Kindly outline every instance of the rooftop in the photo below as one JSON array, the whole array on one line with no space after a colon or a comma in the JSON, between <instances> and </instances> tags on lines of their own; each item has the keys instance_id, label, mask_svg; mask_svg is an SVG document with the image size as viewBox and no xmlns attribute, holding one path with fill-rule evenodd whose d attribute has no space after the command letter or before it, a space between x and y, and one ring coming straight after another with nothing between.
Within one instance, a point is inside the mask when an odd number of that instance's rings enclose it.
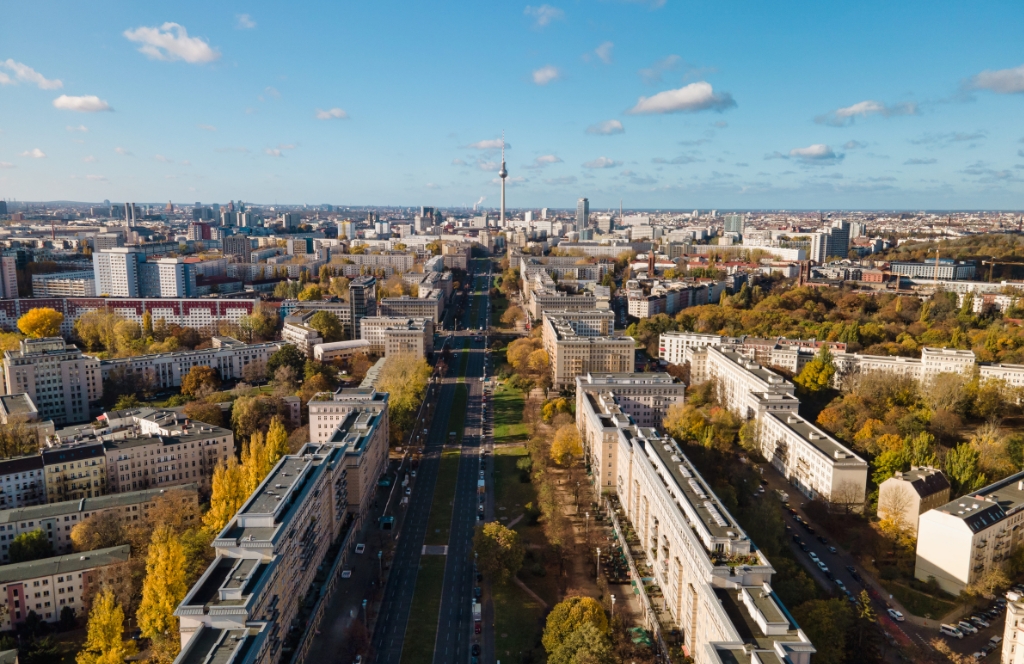
<instances>
[{"instance_id":1,"label":"rooftop","mask_svg":"<svg viewBox=\"0 0 1024 664\"><path fill-rule=\"evenodd\" d=\"M24 416L26 417L38 415L38 410L27 393L19 393L0 396L0 408L8 417L13 416Z\"/></svg>"},{"instance_id":2,"label":"rooftop","mask_svg":"<svg viewBox=\"0 0 1024 664\"><path fill-rule=\"evenodd\" d=\"M249 664L260 651L260 644L267 636L262 624L235 629L225 629L211 628L203 624L175 660L175 664Z\"/></svg>"},{"instance_id":3,"label":"rooftop","mask_svg":"<svg viewBox=\"0 0 1024 664\"><path fill-rule=\"evenodd\" d=\"M974 533L981 531L1024 508L1024 472L1019 472L967 495L951 501L936 509L945 513L962 519Z\"/></svg>"},{"instance_id":4,"label":"rooftop","mask_svg":"<svg viewBox=\"0 0 1024 664\"><path fill-rule=\"evenodd\" d=\"M170 491L186 491L194 493L198 491L197 484L187 484L168 489L150 489L124 493L110 494L102 496L5 510L0 510L0 524L13 523L26 520L42 520L72 513L78 513L139 504L151 501Z\"/></svg>"},{"instance_id":5,"label":"rooftop","mask_svg":"<svg viewBox=\"0 0 1024 664\"><path fill-rule=\"evenodd\" d=\"M765 416L773 418L819 451L834 462L847 459L860 461L862 463L867 463L838 441L796 413L769 413Z\"/></svg>"},{"instance_id":6,"label":"rooftop","mask_svg":"<svg viewBox=\"0 0 1024 664\"><path fill-rule=\"evenodd\" d=\"M102 549L0 566L0 584L4 584L59 574L72 573L107 565L127 561L130 555L130 545Z\"/></svg>"}]
</instances>

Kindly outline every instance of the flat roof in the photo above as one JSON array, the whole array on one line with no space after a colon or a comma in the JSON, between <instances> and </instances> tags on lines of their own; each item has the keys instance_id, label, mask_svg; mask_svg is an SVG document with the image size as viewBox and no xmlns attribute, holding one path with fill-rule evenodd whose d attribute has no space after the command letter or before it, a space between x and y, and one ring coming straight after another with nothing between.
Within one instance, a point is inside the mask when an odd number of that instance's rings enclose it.
<instances>
[{"instance_id":1,"label":"flat roof","mask_svg":"<svg viewBox=\"0 0 1024 664\"><path fill-rule=\"evenodd\" d=\"M198 484L191 483L164 489L149 489L124 493L119 493L34 506L0 510L0 524L17 522L27 520L41 520L64 515L133 505L149 502L171 491L184 491L198 493Z\"/></svg>"},{"instance_id":2,"label":"flat roof","mask_svg":"<svg viewBox=\"0 0 1024 664\"><path fill-rule=\"evenodd\" d=\"M775 642L802 642L800 635L796 632L797 628L775 602L775 596L773 592L767 597L761 597L762 589L747 587L748 594L752 597L758 610L763 612L767 608L772 614L764 614L770 623L788 622L788 629L786 633L766 635L738 596L743 590L714 588L714 592L733 627L743 642L758 649L773 650Z\"/></svg>"},{"instance_id":3,"label":"flat roof","mask_svg":"<svg viewBox=\"0 0 1024 664\"><path fill-rule=\"evenodd\" d=\"M251 627L236 629L223 629L213 628L203 625L186 646L185 650L175 660L175 664L242 664L250 654L256 650L258 641L266 635L259 628Z\"/></svg>"},{"instance_id":4,"label":"flat roof","mask_svg":"<svg viewBox=\"0 0 1024 664\"><path fill-rule=\"evenodd\" d=\"M22 415L39 414L28 393L13 394L0 396L0 406L9 416L18 415Z\"/></svg>"},{"instance_id":5,"label":"flat roof","mask_svg":"<svg viewBox=\"0 0 1024 664\"><path fill-rule=\"evenodd\" d=\"M805 441L820 451L833 461L846 458L859 460L865 462L851 450L840 443L834 438L802 417L795 413L775 413L769 412L765 415L772 417L799 436Z\"/></svg>"},{"instance_id":6,"label":"flat roof","mask_svg":"<svg viewBox=\"0 0 1024 664\"><path fill-rule=\"evenodd\" d=\"M130 555L130 545L95 550L87 552L70 554L31 561L0 566L0 584L4 584L59 574L72 573L98 567L126 561Z\"/></svg>"},{"instance_id":7,"label":"flat roof","mask_svg":"<svg viewBox=\"0 0 1024 664\"><path fill-rule=\"evenodd\" d=\"M1015 513L1024 507L1024 471L1015 474L945 504L935 509L963 520L973 532L979 532Z\"/></svg>"}]
</instances>

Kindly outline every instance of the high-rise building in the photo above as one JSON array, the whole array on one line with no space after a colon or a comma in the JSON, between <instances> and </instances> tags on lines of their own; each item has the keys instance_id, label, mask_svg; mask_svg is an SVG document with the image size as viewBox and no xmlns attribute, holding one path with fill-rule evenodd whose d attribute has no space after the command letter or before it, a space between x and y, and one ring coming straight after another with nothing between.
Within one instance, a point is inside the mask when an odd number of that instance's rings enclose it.
<instances>
[{"instance_id":1,"label":"high-rise building","mask_svg":"<svg viewBox=\"0 0 1024 664\"><path fill-rule=\"evenodd\" d=\"M743 215L737 214L727 214L724 219L724 231L727 233L734 233L743 234L744 230L744 219Z\"/></svg>"},{"instance_id":2,"label":"high-rise building","mask_svg":"<svg viewBox=\"0 0 1024 664\"><path fill-rule=\"evenodd\" d=\"M832 223L830 235L831 239L830 245L828 249L828 255L842 258L846 258L849 250L851 236L850 232L851 228L847 221L837 220Z\"/></svg>"},{"instance_id":3,"label":"high-rise building","mask_svg":"<svg viewBox=\"0 0 1024 664\"><path fill-rule=\"evenodd\" d=\"M576 231L578 232L582 230L587 226L589 218L589 200L585 198L578 199L576 214Z\"/></svg>"},{"instance_id":4,"label":"high-rise building","mask_svg":"<svg viewBox=\"0 0 1024 664\"><path fill-rule=\"evenodd\" d=\"M539 217L543 220L547 220L548 218L548 208L542 208L541 213L541 217Z\"/></svg>"},{"instance_id":5,"label":"high-rise building","mask_svg":"<svg viewBox=\"0 0 1024 664\"><path fill-rule=\"evenodd\" d=\"M204 223L190 223L187 232L187 239L190 241L199 241L211 239L211 230L209 225Z\"/></svg>"},{"instance_id":6,"label":"high-rise building","mask_svg":"<svg viewBox=\"0 0 1024 664\"><path fill-rule=\"evenodd\" d=\"M237 213L229 210L230 211L222 211L220 216L221 220L221 226L237 226Z\"/></svg>"},{"instance_id":7,"label":"high-rise building","mask_svg":"<svg viewBox=\"0 0 1024 664\"><path fill-rule=\"evenodd\" d=\"M4 252L4 255L0 256L0 281L2 281L2 289L3 297L7 299L15 299L19 297L18 289L17 270L17 257L13 255L7 255L11 252Z\"/></svg>"},{"instance_id":8,"label":"high-rise building","mask_svg":"<svg viewBox=\"0 0 1024 664\"><path fill-rule=\"evenodd\" d=\"M285 229L292 229L297 228L301 223L301 214L294 212L291 212L282 214L281 220Z\"/></svg>"},{"instance_id":9,"label":"high-rise building","mask_svg":"<svg viewBox=\"0 0 1024 664\"><path fill-rule=\"evenodd\" d=\"M97 293L101 296L114 297L139 297L139 274L138 265L143 254L134 248L118 247L93 253L93 259Z\"/></svg>"},{"instance_id":10,"label":"high-rise building","mask_svg":"<svg viewBox=\"0 0 1024 664\"><path fill-rule=\"evenodd\" d=\"M362 319L369 316L375 316L377 312L376 281L373 276L362 276L351 280L349 287L349 302L351 314L350 318L352 326L350 340L360 339L360 324Z\"/></svg>"},{"instance_id":11,"label":"high-rise building","mask_svg":"<svg viewBox=\"0 0 1024 664\"><path fill-rule=\"evenodd\" d=\"M526 211L524 215L524 219L527 224L531 223L533 220L533 212L531 211Z\"/></svg>"},{"instance_id":12,"label":"high-rise building","mask_svg":"<svg viewBox=\"0 0 1024 664\"><path fill-rule=\"evenodd\" d=\"M348 220L339 222L338 227L338 239L355 239L356 235L355 222Z\"/></svg>"},{"instance_id":13,"label":"high-rise building","mask_svg":"<svg viewBox=\"0 0 1024 664\"><path fill-rule=\"evenodd\" d=\"M45 420L51 419L58 425L89 421L89 403L100 399L102 395L102 383L99 360L86 356L75 346L67 343L60 337L45 338L21 340L19 350L6 351L3 358L5 387L8 394L27 393L37 407L40 417Z\"/></svg>"},{"instance_id":14,"label":"high-rise building","mask_svg":"<svg viewBox=\"0 0 1024 664\"><path fill-rule=\"evenodd\" d=\"M6 215L8 212L7 202L4 200L0 200L0 214Z\"/></svg>"},{"instance_id":15,"label":"high-rise building","mask_svg":"<svg viewBox=\"0 0 1024 664\"><path fill-rule=\"evenodd\" d=\"M240 262L246 263L250 262L252 247L250 238L246 235L232 235L223 239L223 252L225 256L236 256Z\"/></svg>"}]
</instances>

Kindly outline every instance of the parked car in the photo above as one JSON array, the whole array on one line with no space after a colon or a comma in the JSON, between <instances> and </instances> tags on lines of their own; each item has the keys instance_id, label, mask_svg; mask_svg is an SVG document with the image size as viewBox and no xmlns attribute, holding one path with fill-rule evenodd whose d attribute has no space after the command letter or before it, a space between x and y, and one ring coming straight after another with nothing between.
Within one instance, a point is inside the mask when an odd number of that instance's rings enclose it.
<instances>
[{"instance_id":1,"label":"parked car","mask_svg":"<svg viewBox=\"0 0 1024 664\"><path fill-rule=\"evenodd\" d=\"M837 554L837 549L833 546L828 546L828 551L833 554Z\"/></svg>"},{"instance_id":2,"label":"parked car","mask_svg":"<svg viewBox=\"0 0 1024 664\"><path fill-rule=\"evenodd\" d=\"M960 620L957 624L958 627L967 634L974 634L979 632L978 627L965 620Z\"/></svg>"},{"instance_id":3,"label":"parked car","mask_svg":"<svg viewBox=\"0 0 1024 664\"><path fill-rule=\"evenodd\" d=\"M352 574L352 570L348 568L344 568L341 574L341 578L346 579L350 578Z\"/></svg>"},{"instance_id":4,"label":"parked car","mask_svg":"<svg viewBox=\"0 0 1024 664\"><path fill-rule=\"evenodd\" d=\"M817 563L818 567L824 572L828 572L829 570L828 568L822 561L818 560Z\"/></svg>"},{"instance_id":5,"label":"parked car","mask_svg":"<svg viewBox=\"0 0 1024 664\"><path fill-rule=\"evenodd\" d=\"M358 543L355 548L355 553L358 554L363 554L365 551L365 544L363 543Z\"/></svg>"},{"instance_id":6,"label":"parked car","mask_svg":"<svg viewBox=\"0 0 1024 664\"><path fill-rule=\"evenodd\" d=\"M888 615L894 620L898 622L903 622L905 619L902 613L894 609L890 608L887 611Z\"/></svg>"},{"instance_id":7,"label":"parked car","mask_svg":"<svg viewBox=\"0 0 1024 664\"><path fill-rule=\"evenodd\" d=\"M835 582L839 587L845 591L846 589L844 582L840 579L836 579Z\"/></svg>"},{"instance_id":8,"label":"parked car","mask_svg":"<svg viewBox=\"0 0 1024 664\"><path fill-rule=\"evenodd\" d=\"M480 645L478 644L473 644L471 650L471 654L474 656L479 656L480 652Z\"/></svg>"},{"instance_id":9,"label":"parked car","mask_svg":"<svg viewBox=\"0 0 1024 664\"><path fill-rule=\"evenodd\" d=\"M818 536L818 540L824 545L828 545L828 539L823 536Z\"/></svg>"},{"instance_id":10,"label":"parked car","mask_svg":"<svg viewBox=\"0 0 1024 664\"><path fill-rule=\"evenodd\" d=\"M811 559L817 563L819 559L818 555L813 551L809 551L808 555Z\"/></svg>"},{"instance_id":11,"label":"parked car","mask_svg":"<svg viewBox=\"0 0 1024 664\"><path fill-rule=\"evenodd\" d=\"M970 617L970 621L979 626L985 628L990 627L990 623L979 615L973 615Z\"/></svg>"},{"instance_id":12,"label":"parked car","mask_svg":"<svg viewBox=\"0 0 1024 664\"><path fill-rule=\"evenodd\" d=\"M958 639L962 639L964 635L956 626L946 624L942 624L940 627L940 634Z\"/></svg>"}]
</instances>

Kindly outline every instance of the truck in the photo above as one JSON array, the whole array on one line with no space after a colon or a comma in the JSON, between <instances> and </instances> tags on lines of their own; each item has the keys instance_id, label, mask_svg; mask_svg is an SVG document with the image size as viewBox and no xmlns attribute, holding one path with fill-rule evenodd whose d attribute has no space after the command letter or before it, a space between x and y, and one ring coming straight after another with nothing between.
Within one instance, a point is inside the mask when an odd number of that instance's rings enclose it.
<instances>
[{"instance_id":1,"label":"truck","mask_svg":"<svg viewBox=\"0 0 1024 664\"><path fill-rule=\"evenodd\" d=\"M478 482L477 489L478 493L482 494L486 492L485 480L483 479L479 479Z\"/></svg>"},{"instance_id":2,"label":"truck","mask_svg":"<svg viewBox=\"0 0 1024 664\"><path fill-rule=\"evenodd\" d=\"M782 490L776 490L776 494L780 501L784 503L788 503L789 499L789 494Z\"/></svg>"},{"instance_id":3,"label":"truck","mask_svg":"<svg viewBox=\"0 0 1024 664\"><path fill-rule=\"evenodd\" d=\"M472 603L472 610L474 622L474 634L480 634L482 630L482 626L481 621L482 617L481 610L481 604L474 600Z\"/></svg>"}]
</instances>

